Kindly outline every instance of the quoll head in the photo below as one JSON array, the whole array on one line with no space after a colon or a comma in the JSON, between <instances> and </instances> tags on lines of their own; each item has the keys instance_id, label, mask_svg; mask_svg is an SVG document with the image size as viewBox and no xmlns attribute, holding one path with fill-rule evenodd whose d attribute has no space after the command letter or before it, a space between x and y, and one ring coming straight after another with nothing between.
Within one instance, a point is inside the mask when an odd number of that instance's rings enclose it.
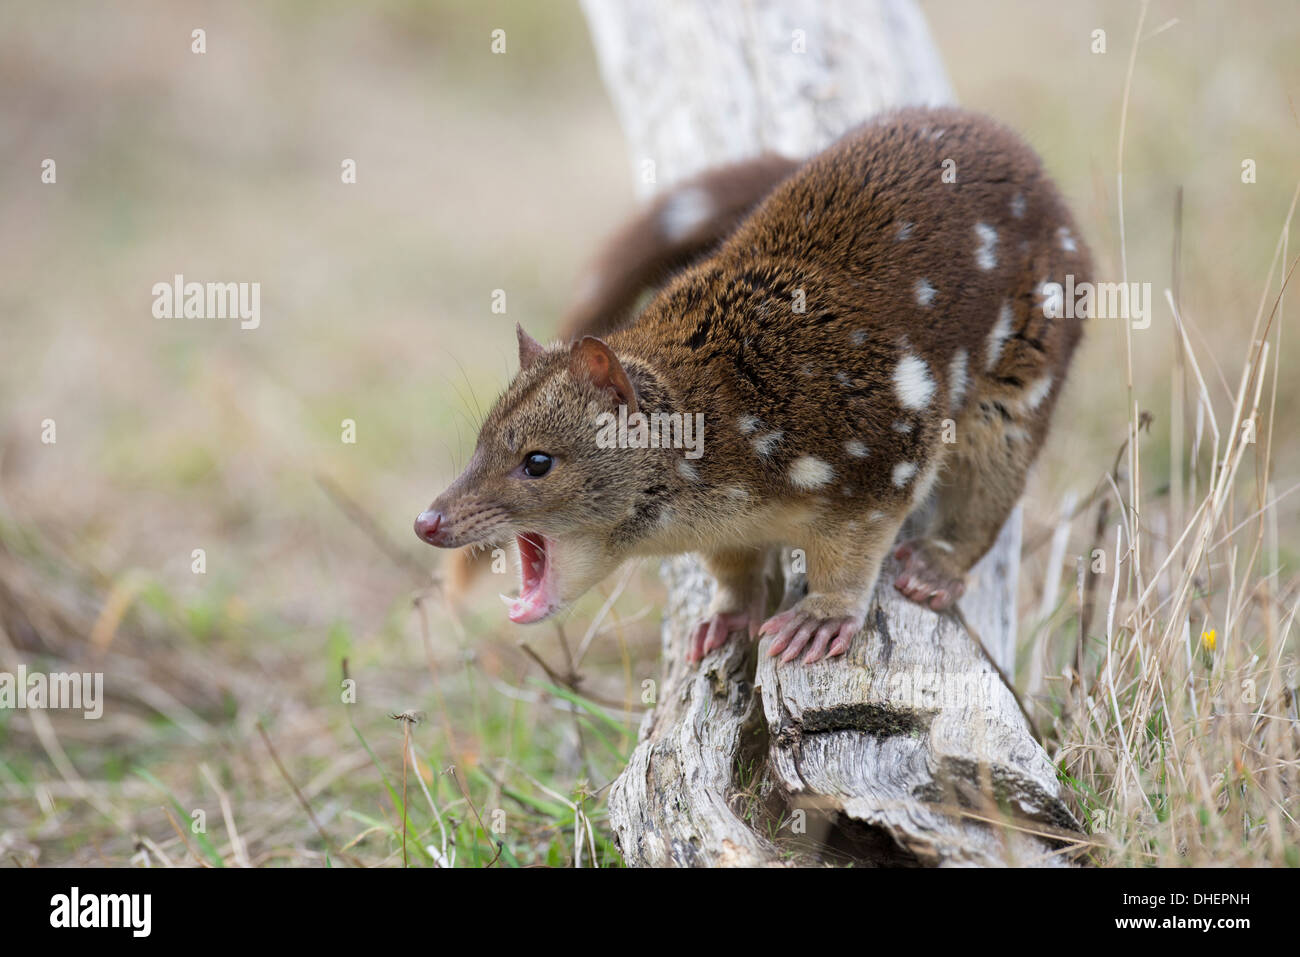
<instances>
[{"instance_id":1,"label":"quoll head","mask_svg":"<svg viewBox=\"0 0 1300 957\"><path fill-rule=\"evenodd\" d=\"M505 598L511 620L518 623L539 622L564 609L620 564L636 543L630 535L614 533L625 517L635 513L640 491L655 484L652 477L665 468L662 449L602 447L598 440L601 413L616 413L622 404L630 415L638 409L638 394L621 361L604 341L587 335L567 348L542 346L517 327L520 371L484 420L473 455L463 472L415 521L416 535L433 546L503 545L513 537L518 547L521 592L517 598Z\"/></svg>"}]
</instances>

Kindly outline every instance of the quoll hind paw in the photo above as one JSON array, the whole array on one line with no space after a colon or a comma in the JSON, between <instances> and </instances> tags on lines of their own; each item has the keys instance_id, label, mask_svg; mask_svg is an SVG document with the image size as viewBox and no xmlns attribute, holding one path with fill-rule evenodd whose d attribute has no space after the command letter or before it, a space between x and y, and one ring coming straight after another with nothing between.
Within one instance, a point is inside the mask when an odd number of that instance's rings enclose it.
<instances>
[{"instance_id":1,"label":"quoll hind paw","mask_svg":"<svg viewBox=\"0 0 1300 957\"><path fill-rule=\"evenodd\" d=\"M914 602L937 611L942 611L952 606L963 595L965 588L964 576L945 566L942 550L925 540L912 540L901 544L895 549L894 557L902 563L903 567L894 582L895 588Z\"/></svg>"},{"instance_id":2,"label":"quoll hind paw","mask_svg":"<svg viewBox=\"0 0 1300 957\"><path fill-rule=\"evenodd\" d=\"M692 663L697 663L708 653L723 646L731 634L740 632L748 637L753 637L756 619L746 612L720 612L706 618L692 626L687 660Z\"/></svg>"},{"instance_id":3,"label":"quoll hind paw","mask_svg":"<svg viewBox=\"0 0 1300 957\"><path fill-rule=\"evenodd\" d=\"M808 600L818 596L809 596L790 609L767 620L759 630L760 635L773 635L774 639L768 650L769 656L781 655L781 662L791 662L807 649L804 663L808 664L826 657L840 656L848 651L854 637L862 627L862 615L850 614L828 614Z\"/></svg>"}]
</instances>

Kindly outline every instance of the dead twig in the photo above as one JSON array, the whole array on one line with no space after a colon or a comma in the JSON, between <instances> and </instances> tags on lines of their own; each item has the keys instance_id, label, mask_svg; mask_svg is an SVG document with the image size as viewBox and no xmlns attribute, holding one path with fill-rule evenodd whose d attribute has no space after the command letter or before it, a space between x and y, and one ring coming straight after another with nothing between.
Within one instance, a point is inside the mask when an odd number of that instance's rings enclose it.
<instances>
[{"instance_id":1,"label":"dead twig","mask_svg":"<svg viewBox=\"0 0 1300 957\"><path fill-rule=\"evenodd\" d=\"M326 846L341 858L358 867L363 866L356 858L341 851L330 838L316 816L310 804L282 762L261 719L257 723L258 730L279 772L288 784L319 835Z\"/></svg>"}]
</instances>

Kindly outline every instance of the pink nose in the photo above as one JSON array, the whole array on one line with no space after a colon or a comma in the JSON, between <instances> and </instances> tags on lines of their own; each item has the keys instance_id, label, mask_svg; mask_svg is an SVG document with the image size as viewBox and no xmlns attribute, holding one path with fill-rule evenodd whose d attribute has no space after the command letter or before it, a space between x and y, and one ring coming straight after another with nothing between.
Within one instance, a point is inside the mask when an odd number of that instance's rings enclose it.
<instances>
[{"instance_id":1,"label":"pink nose","mask_svg":"<svg viewBox=\"0 0 1300 957\"><path fill-rule=\"evenodd\" d=\"M419 538L432 545L440 545L437 534L443 522L443 516L439 511L427 510L418 515L414 523L414 531Z\"/></svg>"}]
</instances>

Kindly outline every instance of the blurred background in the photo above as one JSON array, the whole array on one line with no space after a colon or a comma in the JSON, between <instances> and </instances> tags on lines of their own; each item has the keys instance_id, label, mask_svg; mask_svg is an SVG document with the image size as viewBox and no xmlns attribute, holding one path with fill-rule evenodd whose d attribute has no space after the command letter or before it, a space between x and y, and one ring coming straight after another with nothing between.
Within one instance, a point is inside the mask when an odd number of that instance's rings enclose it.
<instances>
[{"instance_id":1,"label":"blurred background","mask_svg":"<svg viewBox=\"0 0 1300 957\"><path fill-rule=\"evenodd\" d=\"M513 323L550 337L587 255L634 206L632 169L576 2L517 2L0 2L0 664L106 673L104 718L0 709L0 862L6 865L168 863L402 863L402 775L422 817L408 827L406 857L427 864L443 853L440 825L458 834L459 864L494 858L493 812L501 812L502 862L571 863L575 822L591 821L598 862L618 862L601 824L601 797L634 742L642 679L656 677L662 586L651 564L609 580L560 625L524 630L508 623L496 596L516 579L489 580L453 615L432 579L443 556L414 539L410 523L468 458L477 420L515 369ZM1300 7L1283 1L1153 3L1136 64L1129 108L1124 180L1129 277L1152 283L1156 320L1132 339L1138 404L1154 414L1142 481L1153 490L1169 483L1170 380L1175 343L1162 291L1172 283L1175 193L1184 190L1180 296L1217 402L1231 392L1300 171ZM1026 135L1070 199L1104 276L1119 278L1115 183L1119 114L1138 6L1126 0L1061 4L921 0L960 103L992 114ZM1088 495L1111 465L1127 425L1122 324L1092 326L1026 499L1027 538L1049 529L1066 494ZM152 286L180 272L189 280L261 283L261 324L154 318ZM1300 447L1290 436L1300 395L1283 353L1271 463L1279 495L1295 483ZM1282 567L1294 572L1299 495L1278 504ZM1033 609L1048 577L1073 581L1073 558L1062 569L1026 562L1022 602ZM572 651L593 628L578 699L554 681L571 670L559 628ZM326 834L322 838L285 779L293 778ZM492 30L506 30L507 54L491 54ZM491 312L492 290L507 290L508 313ZM206 53L191 53L193 29L206 30ZM356 160L356 184L341 183L343 160ZM1107 53L1090 52L1095 29L1106 30ZM56 160L57 182L41 183L44 159ZM342 703L344 660L357 701ZM1257 183L1240 179L1245 158L1256 161ZM41 442L45 419L56 422L57 442ZM191 827L195 809L207 810L206 832ZM355 421L355 444L341 441L345 419ZM204 550L206 573L192 571L194 549ZM423 711L417 724L389 716Z\"/></svg>"}]
</instances>

